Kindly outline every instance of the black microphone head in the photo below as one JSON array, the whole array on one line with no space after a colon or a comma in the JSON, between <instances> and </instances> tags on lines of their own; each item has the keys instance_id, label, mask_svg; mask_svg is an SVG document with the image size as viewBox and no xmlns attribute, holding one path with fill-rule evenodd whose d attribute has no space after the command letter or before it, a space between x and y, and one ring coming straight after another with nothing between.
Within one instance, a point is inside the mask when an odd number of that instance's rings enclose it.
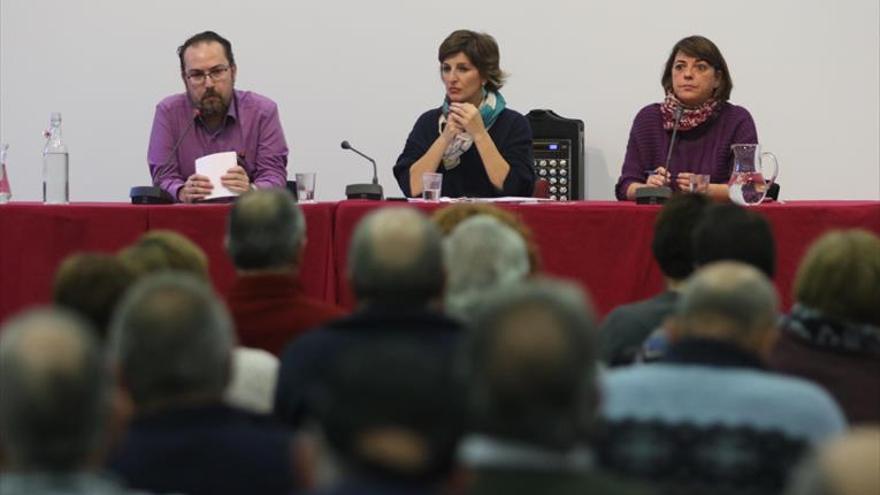
<instances>
[{"instance_id":1,"label":"black microphone head","mask_svg":"<svg viewBox=\"0 0 880 495\"><path fill-rule=\"evenodd\" d=\"M346 140L345 140L341 142L341 148L344 149L350 149L351 147L348 141Z\"/></svg>"},{"instance_id":2,"label":"black microphone head","mask_svg":"<svg viewBox=\"0 0 880 495\"><path fill-rule=\"evenodd\" d=\"M678 105L675 110L675 114L674 115L676 120L680 120L682 116L684 108L680 105Z\"/></svg>"}]
</instances>

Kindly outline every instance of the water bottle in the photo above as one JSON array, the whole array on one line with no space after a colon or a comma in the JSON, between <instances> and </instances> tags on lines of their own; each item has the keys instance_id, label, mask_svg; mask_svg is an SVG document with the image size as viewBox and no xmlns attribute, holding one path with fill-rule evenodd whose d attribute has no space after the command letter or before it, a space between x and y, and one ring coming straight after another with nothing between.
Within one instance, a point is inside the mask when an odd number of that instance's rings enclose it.
<instances>
[{"instance_id":1,"label":"water bottle","mask_svg":"<svg viewBox=\"0 0 880 495\"><path fill-rule=\"evenodd\" d=\"M50 127L46 132L47 142L43 152L43 204L66 204L69 200L69 159L67 147L62 141L61 126L61 113L53 112L50 118Z\"/></svg>"},{"instance_id":2,"label":"water bottle","mask_svg":"<svg viewBox=\"0 0 880 495\"><path fill-rule=\"evenodd\" d=\"M7 203L11 197L11 190L8 177L6 165L7 160L8 148L8 144L0 144L0 204Z\"/></svg>"}]
</instances>

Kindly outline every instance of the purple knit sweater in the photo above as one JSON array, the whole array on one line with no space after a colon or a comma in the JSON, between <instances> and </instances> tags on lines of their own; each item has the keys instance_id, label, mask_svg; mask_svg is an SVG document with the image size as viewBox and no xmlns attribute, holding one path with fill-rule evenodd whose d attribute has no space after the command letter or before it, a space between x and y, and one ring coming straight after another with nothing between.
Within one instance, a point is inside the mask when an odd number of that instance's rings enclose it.
<instances>
[{"instance_id":1,"label":"purple knit sweater","mask_svg":"<svg viewBox=\"0 0 880 495\"><path fill-rule=\"evenodd\" d=\"M678 132L669 167L673 176L679 172L690 172L710 174L712 183L725 183L729 180L733 163L733 156L729 146L738 143L758 143L758 138L754 122L748 111L744 108L726 102L721 104L718 115L713 119L691 130ZM659 102L645 107L635 116L620 177L615 188L616 196L619 200L626 200L626 191L631 183L644 183L647 177L646 172L664 164L672 132L663 129Z\"/></svg>"}]
</instances>

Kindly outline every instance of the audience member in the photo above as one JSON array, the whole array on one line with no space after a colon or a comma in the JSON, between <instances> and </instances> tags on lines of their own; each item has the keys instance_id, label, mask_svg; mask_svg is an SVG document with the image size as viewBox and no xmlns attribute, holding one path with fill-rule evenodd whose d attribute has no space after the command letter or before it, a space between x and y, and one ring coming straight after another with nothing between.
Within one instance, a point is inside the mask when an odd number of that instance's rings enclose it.
<instances>
[{"instance_id":1,"label":"audience member","mask_svg":"<svg viewBox=\"0 0 880 495\"><path fill-rule=\"evenodd\" d=\"M817 382L828 390L842 407L851 423L873 422L880 423L880 237L864 230L830 232L818 240L808 251L799 269L795 283L794 296L796 303L781 325L781 335L768 360L772 368Z\"/></svg>"},{"instance_id":2,"label":"audience member","mask_svg":"<svg viewBox=\"0 0 880 495\"><path fill-rule=\"evenodd\" d=\"M129 291L114 319L111 336L111 356L123 386L135 405L135 415L126 437L112 457L111 468L135 487L163 492L170 491L196 494L289 493L293 486L294 474L290 437L283 429L256 417L223 405L222 398L230 377L230 361L235 339L231 321L224 307L206 285L189 275L169 272L144 279Z\"/></svg>"},{"instance_id":3,"label":"audience member","mask_svg":"<svg viewBox=\"0 0 880 495\"><path fill-rule=\"evenodd\" d=\"M517 232L494 218L486 215L476 215L462 222L444 239L444 263L447 275L445 302L446 312L467 321L489 293L494 289L519 282L529 274L529 263L525 242Z\"/></svg>"},{"instance_id":4,"label":"audience member","mask_svg":"<svg viewBox=\"0 0 880 495\"><path fill-rule=\"evenodd\" d=\"M419 211L411 208L386 208L368 214L356 228L349 253L348 272L350 282L360 306L352 315L305 334L293 342L282 354L274 413L287 424L299 427L309 411L308 399L314 386L319 385L341 351L371 342L412 341L442 355L451 355L461 327L459 323L440 312L444 282L441 237L435 225Z\"/></svg>"},{"instance_id":5,"label":"audience member","mask_svg":"<svg viewBox=\"0 0 880 495\"><path fill-rule=\"evenodd\" d=\"M711 204L703 212L691 235L694 260L697 268L718 261L735 261L745 263L759 270L771 280L775 272L775 244L772 231L768 222L763 216L753 211L734 204ZM669 339L663 327L655 331L644 340L641 351L637 357L638 361L655 361L663 358L669 347Z\"/></svg>"},{"instance_id":6,"label":"audience member","mask_svg":"<svg viewBox=\"0 0 880 495\"><path fill-rule=\"evenodd\" d=\"M664 205L655 222L652 252L664 276L666 290L651 298L617 307L607 315L599 331L599 338L601 359L610 366L629 364L634 361L643 342L652 332L660 327L664 321L673 311L678 298L679 288L693 271L695 266L691 235L702 213L710 204L709 199L703 194L681 194L675 196Z\"/></svg>"},{"instance_id":7,"label":"audience member","mask_svg":"<svg viewBox=\"0 0 880 495\"><path fill-rule=\"evenodd\" d=\"M95 495L122 495L130 492L113 480L100 474L101 463L107 448L108 425L112 414L112 390L110 376L93 329L73 315L58 309L38 309L10 320L0 332L0 442L6 458L5 470L0 477L0 493L7 495L72 494Z\"/></svg>"},{"instance_id":8,"label":"audience member","mask_svg":"<svg viewBox=\"0 0 880 495\"><path fill-rule=\"evenodd\" d=\"M56 271L53 287L53 302L62 307L72 310L90 322L98 333L100 340L105 339L112 314L117 304L129 286L133 284L135 277L130 268L116 256L100 253L77 253L67 257Z\"/></svg>"},{"instance_id":9,"label":"audience member","mask_svg":"<svg viewBox=\"0 0 880 495\"><path fill-rule=\"evenodd\" d=\"M875 425L855 428L846 434L827 443L798 467L785 494L790 495L874 495L880 492L880 429Z\"/></svg>"},{"instance_id":10,"label":"audience member","mask_svg":"<svg viewBox=\"0 0 880 495\"><path fill-rule=\"evenodd\" d=\"M306 296L298 279L299 269L306 242L306 229L305 218L290 193L282 188L247 192L234 205L230 213L226 246L230 257L237 270L237 277L226 300L234 321L241 345L265 350L278 356L287 343L305 331L345 315L341 308Z\"/></svg>"},{"instance_id":11,"label":"audience member","mask_svg":"<svg viewBox=\"0 0 880 495\"><path fill-rule=\"evenodd\" d=\"M809 382L768 372L761 362L776 336L777 297L771 281L755 268L736 262L717 262L696 272L682 290L674 324L669 328L673 344L664 362L613 370L604 379L602 414L609 424L601 452L604 464L623 474L660 482L680 493L778 493L792 464L807 445L817 443L843 431L847 424L838 406L824 390Z\"/></svg>"},{"instance_id":12,"label":"audience member","mask_svg":"<svg viewBox=\"0 0 880 495\"><path fill-rule=\"evenodd\" d=\"M452 471L455 450L461 431L463 416L459 386L454 382L450 366L441 356L422 346L401 342L377 342L351 348L342 353L328 375L315 401L315 414L325 441L336 461L330 464L341 474L321 494L377 494L381 493L432 494L442 493ZM319 455L325 465L329 455Z\"/></svg>"},{"instance_id":13,"label":"audience member","mask_svg":"<svg viewBox=\"0 0 880 495\"><path fill-rule=\"evenodd\" d=\"M133 245L123 250L119 255L135 272L141 278L148 275L172 271L187 273L207 282L209 269L207 257L200 247L184 236L172 231L155 230L145 234ZM232 373L225 396L228 404L261 414L270 411L276 383L279 364L277 357L273 354L242 346L236 346L232 362Z\"/></svg>"},{"instance_id":14,"label":"audience member","mask_svg":"<svg viewBox=\"0 0 880 495\"><path fill-rule=\"evenodd\" d=\"M500 289L478 315L462 349L461 360L464 382L468 384L469 432L459 450L459 460L472 479L469 494L509 494L642 493L637 488L625 485L593 469L593 454L586 440L597 407L595 326L589 305L580 291L572 286L558 282L534 281Z\"/></svg>"},{"instance_id":15,"label":"audience member","mask_svg":"<svg viewBox=\"0 0 880 495\"><path fill-rule=\"evenodd\" d=\"M493 217L514 230L521 236L526 245L530 267L530 275L540 272L540 259L537 246L531 228L522 221L517 214L499 207L490 203L455 203L435 211L431 218L439 228L443 236L448 236L459 223L473 216L480 215L487 215Z\"/></svg>"},{"instance_id":16,"label":"audience member","mask_svg":"<svg viewBox=\"0 0 880 495\"><path fill-rule=\"evenodd\" d=\"M208 259L203 250L186 237L176 232L167 230L153 230L145 233L133 244L122 250L119 255L122 260L127 263L138 277L148 274L163 271L171 270L187 272L204 280L209 280L208 269Z\"/></svg>"},{"instance_id":17,"label":"audience member","mask_svg":"<svg viewBox=\"0 0 880 495\"><path fill-rule=\"evenodd\" d=\"M704 211L692 234L694 258L698 267L716 261L739 261L755 267L771 279L775 276L775 243L769 222L760 214L752 210L730 203L711 205Z\"/></svg>"}]
</instances>

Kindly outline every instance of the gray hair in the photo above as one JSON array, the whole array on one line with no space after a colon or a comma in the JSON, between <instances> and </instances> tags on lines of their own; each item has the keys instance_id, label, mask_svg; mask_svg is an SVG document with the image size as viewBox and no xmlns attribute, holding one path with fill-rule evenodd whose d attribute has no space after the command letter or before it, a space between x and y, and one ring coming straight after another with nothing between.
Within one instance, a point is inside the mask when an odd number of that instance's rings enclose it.
<instances>
[{"instance_id":1,"label":"gray hair","mask_svg":"<svg viewBox=\"0 0 880 495\"><path fill-rule=\"evenodd\" d=\"M491 295L482 309L476 313L471 331L467 336L461 354L460 365L469 388L469 404L475 426L481 433L559 449L568 449L575 445L587 430L596 408L596 327L591 304L585 294L571 283L548 280L530 280L523 283L502 288Z\"/></svg>"},{"instance_id":2,"label":"gray hair","mask_svg":"<svg viewBox=\"0 0 880 495\"><path fill-rule=\"evenodd\" d=\"M460 223L444 240L444 260L447 276L446 299L445 304L447 312L466 318L481 304L488 291L522 280L531 271L527 248L525 242L518 232L494 218L487 215L476 215Z\"/></svg>"},{"instance_id":3,"label":"gray hair","mask_svg":"<svg viewBox=\"0 0 880 495\"><path fill-rule=\"evenodd\" d=\"M71 471L82 467L98 448L104 437L106 420L110 410L110 377L93 329L73 314L61 309L37 309L24 314L8 322L0 333L0 440L11 464L19 469L32 470Z\"/></svg>"},{"instance_id":4,"label":"gray hair","mask_svg":"<svg viewBox=\"0 0 880 495\"><path fill-rule=\"evenodd\" d=\"M746 341L756 334L772 326L777 318L778 298L776 291L770 280L759 270L745 263L729 261L722 261L707 265L696 272L683 288L677 307L677 313L683 325L685 335L698 336L710 334L735 342Z\"/></svg>"},{"instance_id":5,"label":"gray hair","mask_svg":"<svg viewBox=\"0 0 880 495\"><path fill-rule=\"evenodd\" d=\"M359 223L352 238L348 262L348 270L353 291L362 302L399 305L404 304L425 304L442 294L444 279L442 260L442 237L436 225L417 209L396 207L381 209L371 213Z\"/></svg>"},{"instance_id":6,"label":"gray hair","mask_svg":"<svg viewBox=\"0 0 880 495\"><path fill-rule=\"evenodd\" d=\"M111 329L111 348L112 358L118 367L136 405L141 407L196 395L221 397L229 379L231 354L235 341L231 320L225 308L207 285L190 275L179 273L163 273L145 278L129 291L116 314Z\"/></svg>"},{"instance_id":7,"label":"gray hair","mask_svg":"<svg viewBox=\"0 0 880 495\"><path fill-rule=\"evenodd\" d=\"M304 215L292 196L286 189L251 190L238 199L230 212L227 233L227 251L238 270L282 268L294 262L299 251L303 247L306 237L306 224Z\"/></svg>"}]
</instances>

